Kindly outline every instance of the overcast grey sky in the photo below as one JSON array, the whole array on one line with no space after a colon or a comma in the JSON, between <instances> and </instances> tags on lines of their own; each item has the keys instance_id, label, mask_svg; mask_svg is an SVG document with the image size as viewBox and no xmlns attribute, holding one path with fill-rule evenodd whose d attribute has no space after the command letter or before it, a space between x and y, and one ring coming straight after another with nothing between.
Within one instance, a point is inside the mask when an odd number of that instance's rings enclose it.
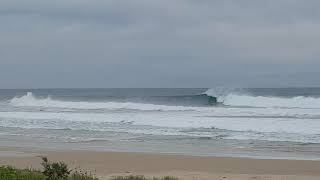
<instances>
[{"instance_id":1,"label":"overcast grey sky","mask_svg":"<svg viewBox=\"0 0 320 180\"><path fill-rule=\"evenodd\" d=\"M34 0L0 0L0 88L43 88L66 87L213 87L217 86L236 87L273 87L296 86L320 86L320 1L316 0L178 0L58 0L51 1Z\"/></svg>"}]
</instances>

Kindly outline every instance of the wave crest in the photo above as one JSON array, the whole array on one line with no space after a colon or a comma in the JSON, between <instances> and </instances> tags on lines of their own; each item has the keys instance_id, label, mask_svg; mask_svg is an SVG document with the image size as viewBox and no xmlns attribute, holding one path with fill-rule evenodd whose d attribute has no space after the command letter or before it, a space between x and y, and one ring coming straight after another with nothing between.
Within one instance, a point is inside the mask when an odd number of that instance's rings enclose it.
<instances>
[{"instance_id":1,"label":"wave crest","mask_svg":"<svg viewBox=\"0 0 320 180\"><path fill-rule=\"evenodd\" d=\"M55 100L48 97L43 99L37 98L31 93L33 92L29 92L25 95L20 97L15 97L10 100L10 104L14 106L20 106L24 107L28 106L33 107L43 107L56 108L79 109L107 109L111 110L122 109L126 109L152 111L194 111L202 108L200 107L175 106L160 105L152 104L137 103L129 102L83 102L67 101Z\"/></svg>"},{"instance_id":2,"label":"wave crest","mask_svg":"<svg viewBox=\"0 0 320 180\"><path fill-rule=\"evenodd\" d=\"M26 95L19 97L15 97L9 101L12 106L21 106L57 108L76 109L108 109L112 110L121 109L125 109L153 111L202 111L213 110L215 107L209 107L199 106L195 102L195 104L191 106L173 105L164 105L147 103L125 102L98 102L70 101L56 100L49 97L45 98L38 98L33 95L32 92L28 92ZM201 96L197 95L191 97L194 98L202 98L203 100L207 99L208 103L211 100L217 101L218 103L226 106L243 107L276 108L301 108L320 109L320 98L312 97L298 96L289 98L289 97L261 96L257 96L249 95L245 93L228 90L223 90L209 89ZM202 97L204 94L207 97Z\"/></svg>"},{"instance_id":3,"label":"wave crest","mask_svg":"<svg viewBox=\"0 0 320 180\"><path fill-rule=\"evenodd\" d=\"M235 106L256 107L260 107L293 108L312 108L316 109L320 108L320 98L312 97L299 96L293 97L286 97L264 96L259 96L247 95L249 94L243 92L230 89L226 89L223 88L219 89L208 89L204 94L208 95L209 96L213 96L217 98L218 102L228 106Z\"/></svg>"}]
</instances>

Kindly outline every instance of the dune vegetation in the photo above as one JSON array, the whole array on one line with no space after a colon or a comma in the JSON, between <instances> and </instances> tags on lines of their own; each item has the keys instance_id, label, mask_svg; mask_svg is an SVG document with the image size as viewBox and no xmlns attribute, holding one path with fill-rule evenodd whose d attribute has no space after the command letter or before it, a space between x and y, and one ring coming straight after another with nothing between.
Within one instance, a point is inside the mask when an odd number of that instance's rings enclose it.
<instances>
[{"instance_id":1,"label":"dune vegetation","mask_svg":"<svg viewBox=\"0 0 320 180\"><path fill-rule=\"evenodd\" d=\"M0 166L0 180L101 180L90 172L83 170L78 169L74 170L70 169L66 163L62 162L53 162L49 161L46 157L43 157L41 164L43 168L42 170L30 169L18 169L14 167L10 166ZM159 178L154 177L152 178L148 178L144 176L120 176L116 177L113 177L109 180L179 180L174 177L168 177L170 176Z\"/></svg>"}]
</instances>

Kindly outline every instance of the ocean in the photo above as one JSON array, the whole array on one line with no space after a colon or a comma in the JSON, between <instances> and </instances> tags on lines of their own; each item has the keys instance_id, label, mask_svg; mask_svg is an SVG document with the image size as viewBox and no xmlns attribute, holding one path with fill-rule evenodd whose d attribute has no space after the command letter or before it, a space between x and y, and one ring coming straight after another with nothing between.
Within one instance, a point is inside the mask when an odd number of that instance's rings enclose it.
<instances>
[{"instance_id":1,"label":"ocean","mask_svg":"<svg viewBox=\"0 0 320 180\"><path fill-rule=\"evenodd\" d=\"M4 89L0 90L0 145L5 146L10 146L26 148L61 149L74 149L141 152L175 153L197 155L232 156L274 158L317 159L320 155L320 88L222 88L166 89L26 89Z\"/></svg>"}]
</instances>

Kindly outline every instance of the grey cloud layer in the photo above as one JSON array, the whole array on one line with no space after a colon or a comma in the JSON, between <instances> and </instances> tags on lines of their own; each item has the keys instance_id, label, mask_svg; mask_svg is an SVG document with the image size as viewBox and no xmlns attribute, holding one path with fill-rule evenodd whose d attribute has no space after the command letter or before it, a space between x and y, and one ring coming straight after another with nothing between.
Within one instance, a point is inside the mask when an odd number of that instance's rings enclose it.
<instances>
[{"instance_id":1,"label":"grey cloud layer","mask_svg":"<svg viewBox=\"0 0 320 180\"><path fill-rule=\"evenodd\" d=\"M319 58L320 46L320 12L316 10L320 5L319 1L282 0L278 1L258 1L254 0L232 1L188 1L168 0L156 1L144 0L126 1L112 0L108 1L90 0L25 1L5 0L0 2L0 86L4 88L27 87L195 87L230 86L320 86L317 78L320 74L317 68L320 64Z\"/></svg>"}]
</instances>

